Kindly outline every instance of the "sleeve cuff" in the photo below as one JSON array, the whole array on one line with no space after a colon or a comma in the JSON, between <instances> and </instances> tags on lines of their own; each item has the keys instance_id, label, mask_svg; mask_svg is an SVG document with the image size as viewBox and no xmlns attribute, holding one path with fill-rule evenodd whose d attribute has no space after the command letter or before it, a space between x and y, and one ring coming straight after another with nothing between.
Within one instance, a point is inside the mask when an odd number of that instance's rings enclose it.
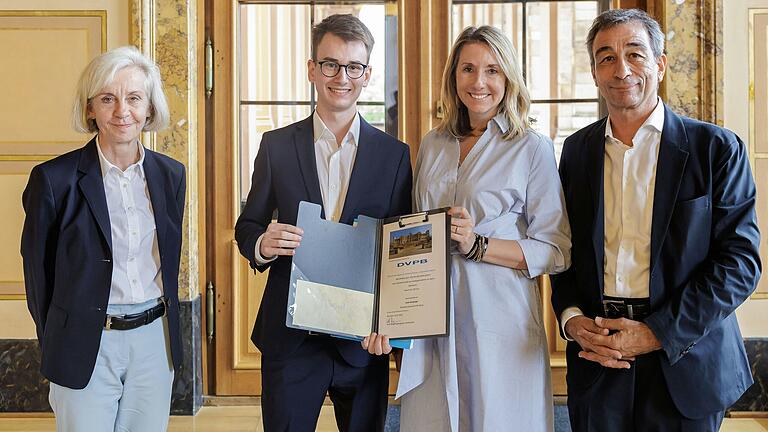
<instances>
[{"instance_id":1,"label":"sleeve cuff","mask_svg":"<svg viewBox=\"0 0 768 432\"><path fill-rule=\"evenodd\" d=\"M522 251L528 268L524 272L528 278L534 278L546 273L558 273L562 271L566 268L562 253L557 246L537 240L528 238L524 239L516 240Z\"/></svg>"},{"instance_id":2,"label":"sleeve cuff","mask_svg":"<svg viewBox=\"0 0 768 432\"><path fill-rule=\"evenodd\" d=\"M255 245L254 255L254 259L257 265L264 265L269 263L275 260L278 256L275 256L268 258L263 257L260 253L260 245L264 234L259 236Z\"/></svg>"},{"instance_id":3,"label":"sleeve cuff","mask_svg":"<svg viewBox=\"0 0 768 432\"><path fill-rule=\"evenodd\" d=\"M575 341L567 333L565 330L565 327L568 320L575 317L584 315L580 308L576 307L569 307L564 310L561 315L561 330L562 334L567 341Z\"/></svg>"}]
</instances>

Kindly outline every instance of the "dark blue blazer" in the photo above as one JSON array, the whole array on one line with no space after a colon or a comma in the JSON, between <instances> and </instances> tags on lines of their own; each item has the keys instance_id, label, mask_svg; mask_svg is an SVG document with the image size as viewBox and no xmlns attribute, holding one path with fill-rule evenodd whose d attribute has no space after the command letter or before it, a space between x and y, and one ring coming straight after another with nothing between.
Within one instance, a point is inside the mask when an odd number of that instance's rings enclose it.
<instances>
[{"instance_id":1,"label":"dark blue blazer","mask_svg":"<svg viewBox=\"0 0 768 432\"><path fill-rule=\"evenodd\" d=\"M73 389L83 389L88 383L93 371L105 322L113 267L111 228L96 142L94 138L87 145L34 167L22 198L26 216L23 228L21 243L28 308L35 323L41 354L41 373L51 381ZM168 300L168 317L172 358L176 371L180 367L182 354L179 326L178 283L182 222L185 194L185 174L183 165L167 156L145 149L144 169L156 225L164 292Z\"/></svg>"},{"instance_id":2,"label":"dark blue blazer","mask_svg":"<svg viewBox=\"0 0 768 432\"><path fill-rule=\"evenodd\" d=\"M301 200L323 205L316 164L312 115L304 120L264 134L255 160L251 188L244 208L236 224L235 235L241 254L249 260L251 267L262 272L270 267L268 279L251 339L263 354L274 359L286 358L298 348L308 333L285 326L291 263L291 257L282 256L264 266L257 265L254 258L255 245L259 236L264 233L276 209L278 222L295 225L297 221L298 204ZM358 148L340 221L350 225L358 215L380 218L409 214L411 210L412 173L408 146L373 127L361 118ZM369 364L370 356L357 342L338 339L334 343L346 361L355 366L363 366Z\"/></svg>"},{"instance_id":3,"label":"dark blue blazer","mask_svg":"<svg viewBox=\"0 0 768 432\"><path fill-rule=\"evenodd\" d=\"M650 287L651 314L645 321L662 344L662 350L656 352L670 393L679 411L688 418L700 418L731 406L753 382L734 310L755 290L762 269L758 253L759 237L755 213L755 189L746 147L734 133L717 126L677 115L665 106L665 118L658 155L651 236ZM558 319L566 307L577 306L590 318L602 313L604 245L604 199L603 195L604 135L606 118L571 135L565 142L560 164L560 171L572 233L572 265L568 271L552 277L552 302ZM602 374L603 367L578 357L579 345L569 341L567 350L569 394L582 394Z\"/></svg>"}]
</instances>

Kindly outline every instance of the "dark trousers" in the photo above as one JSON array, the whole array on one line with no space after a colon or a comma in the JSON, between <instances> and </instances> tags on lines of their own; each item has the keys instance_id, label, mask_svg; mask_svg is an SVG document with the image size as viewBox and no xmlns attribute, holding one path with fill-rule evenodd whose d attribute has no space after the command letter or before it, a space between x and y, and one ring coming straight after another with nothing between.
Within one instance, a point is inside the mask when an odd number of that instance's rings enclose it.
<instances>
[{"instance_id":1,"label":"dark trousers","mask_svg":"<svg viewBox=\"0 0 768 432\"><path fill-rule=\"evenodd\" d=\"M650 353L638 357L630 369L614 369L604 368L603 373L594 384L585 390L577 392L569 389L568 396L568 404L571 428L575 432L718 432L724 416L724 410L701 419L690 419L683 416L676 408L668 390L663 374L658 353Z\"/></svg>"},{"instance_id":2,"label":"dark trousers","mask_svg":"<svg viewBox=\"0 0 768 432\"><path fill-rule=\"evenodd\" d=\"M262 358L262 407L264 432L308 432L315 431L322 404L327 392L333 404L337 425L341 432L370 432L383 431L386 418L389 356L377 356L367 367L352 367L340 356L331 338L322 336L309 336L289 359L273 360L267 357Z\"/></svg>"}]
</instances>

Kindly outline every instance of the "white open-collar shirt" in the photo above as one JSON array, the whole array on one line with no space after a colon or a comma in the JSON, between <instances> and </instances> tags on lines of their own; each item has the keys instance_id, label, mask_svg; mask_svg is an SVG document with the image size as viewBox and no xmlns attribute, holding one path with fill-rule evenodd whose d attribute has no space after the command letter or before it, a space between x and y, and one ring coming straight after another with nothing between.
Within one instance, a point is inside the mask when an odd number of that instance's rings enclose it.
<instances>
[{"instance_id":1,"label":"white open-collar shirt","mask_svg":"<svg viewBox=\"0 0 768 432\"><path fill-rule=\"evenodd\" d=\"M313 134L317 169L323 203L324 211L327 220L338 222L342 213L359 142L360 124L359 114L355 114L353 121L347 133L339 144L334 134L325 124L315 110L313 117Z\"/></svg>"},{"instance_id":2,"label":"white open-collar shirt","mask_svg":"<svg viewBox=\"0 0 768 432\"><path fill-rule=\"evenodd\" d=\"M613 136L610 116L606 122L605 135L604 184L604 295L613 297L634 298L649 298L652 213L655 193L655 184L658 155L664 123L664 105L659 98L656 107L636 133L632 140L632 146L628 146ZM561 320L563 330L568 319L583 314L578 307L569 307L562 313Z\"/></svg>"},{"instance_id":3,"label":"white open-collar shirt","mask_svg":"<svg viewBox=\"0 0 768 432\"><path fill-rule=\"evenodd\" d=\"M113 266L109 299L109 304L137 304L161 297L163 292L160 257L154 215L143 166L145 155L143 146L138 144L140 159L124 171L107 160L101 149L98 138L96 140L110 223L112 242L112 262Z\"/></svg>"}]
</instances>

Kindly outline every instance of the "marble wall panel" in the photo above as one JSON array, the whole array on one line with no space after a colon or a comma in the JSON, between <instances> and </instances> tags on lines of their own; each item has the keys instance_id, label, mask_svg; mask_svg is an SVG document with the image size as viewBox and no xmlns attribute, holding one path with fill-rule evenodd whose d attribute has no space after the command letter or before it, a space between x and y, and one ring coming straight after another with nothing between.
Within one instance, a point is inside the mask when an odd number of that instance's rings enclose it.
<instances>
[{"instance_id":1,"label":"marble wall panel","mask_svg":"<svg viewBox=\"0 0 768 432\"><path fill-rule=\"evenodd\" d=\"M745 345L753 376L755 382L735 404L731 407L730 411L757 411L768 412L768 338L750 338L745 340Z\"/></svg>"},{"instance_id":2,"label":"marble wall panel","mask_svg":"<svg viewBox=\"0 0 768 432\"><path fill-rule=\"evenodd\" d=\"M183 241L179 277L180 299L193 299L199 294L199 226L201 219L198 198L199 189L197 123L197 105L198 69L196 24L197 14L195 1L177 0L132 0L130 6L130 41L155 60L160 69L171 117L169 128L149 137L151 147L180 161L185 165L187 177L187 191L185 215L183 226Z\"/></svg>"},{"instance_id":3,"label":"marble wall panel","mask_svg":"<svg viewBox=\"0 0 768 432\"><path fill-rule=\"evenodd\" d=\"M0 339L0 412L46 412L52 411L48 402L48 382L40 373L40 355L37 340L23 339ZM194 415L203 404L202 383L202 339L200 323L201 319L201 303L199 295L194 301L180 301L180 316L184 358L180 370L176 371L170 412L174 415Z\"/></svg>"},{"instance_id":4,"label":"marble wall panel","mask_svg":"<svg viewBox=\"0 0 768 432\"><path fill-rule=\"evenodd\" d=\"M180 368L175 374L171 411L172 415L194 415L202 407L203 401L202 343L201 322L201 297L197 296L194 300L180 302L181 335L183 343L184 360Z\"/></svg>"},{"instance_id":5,"label":"marble wall panel","mask_svg":"<svg viewBox=\"0 0 768 432\"><path fill-rule=\"evenodd\" d=\"M50 406L48 402L48 381L39 373L40 363L40 355L37 340L11 339L2 339L0 343L0 412L39 412L50 411Z\"/></svg>"},{"instance_id":6,"label":"marble wall panel","mask_svg":"<svg viewBox=\"0 0 768 432\"><path fill-rule=\"evenodd\" d=\"M723 0L678 0L664 2L660 18L662 28L667 37L666 46L668 66L662 90L662 97L677 112L687 116L714 123L723 126L723 109L722 16Z\"/></svg>"}]
</instances>

